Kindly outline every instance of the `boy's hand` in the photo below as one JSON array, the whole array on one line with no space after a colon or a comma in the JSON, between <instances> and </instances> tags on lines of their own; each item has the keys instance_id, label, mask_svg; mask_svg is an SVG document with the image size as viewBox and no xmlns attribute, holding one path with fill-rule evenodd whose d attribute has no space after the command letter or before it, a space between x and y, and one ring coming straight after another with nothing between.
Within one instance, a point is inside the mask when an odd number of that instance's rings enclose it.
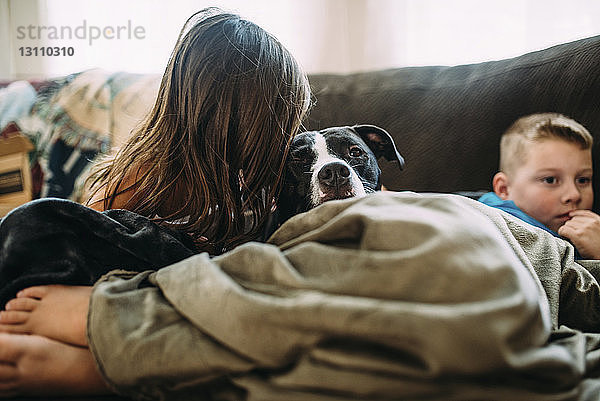
<instances>
[{"instance_id":1,"label":"boy's hand","mask_svg":"<svg viewBox=\"0 0 600 401\"><path fill-rule=\"evenodd\" d=\"M576 247L580 254L585 259L600 259L600 216L589 210L575 210L569 214L571 218L562 226L558 230L559 235L568 239Z\"/></svg>"}]
</instances>

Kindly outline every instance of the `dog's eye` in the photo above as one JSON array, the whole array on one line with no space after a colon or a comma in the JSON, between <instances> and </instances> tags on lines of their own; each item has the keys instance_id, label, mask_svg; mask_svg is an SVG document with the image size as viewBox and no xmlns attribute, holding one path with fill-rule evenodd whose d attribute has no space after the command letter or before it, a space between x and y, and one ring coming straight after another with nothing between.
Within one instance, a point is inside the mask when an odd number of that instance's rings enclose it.
<instances>
[{"instance_id":1,"label":"dog's eye","mask_svg":"<svg viewBox=\"0 0 600 401\"><path fill-rule=\"evenodd\" d=\"M349 148L349 155L352 157L360 157L363 153L363 151L358 146L354 145Z\"/></svg>"}]
</instances>

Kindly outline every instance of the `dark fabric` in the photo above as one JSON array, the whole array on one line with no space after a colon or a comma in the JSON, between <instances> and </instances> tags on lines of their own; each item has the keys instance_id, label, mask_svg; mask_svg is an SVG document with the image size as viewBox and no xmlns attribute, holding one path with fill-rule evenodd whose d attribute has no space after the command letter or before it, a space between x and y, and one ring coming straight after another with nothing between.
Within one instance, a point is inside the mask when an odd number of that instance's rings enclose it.
<instances>
[{"instance_id":1,"label":"dark fabric","mask_svg":"<svg viewBox=\"0 0 600 401\"><path fill-rule=\"evenodd\" d=\"M46 198L33 201L14 210L0 221L0 300L1 308L21 289L34 285L49 284L92 285L104 274L113 269L124 269L135 271L154 270L181 260L194 254L194 245L190 236L159 226L146 218L125 210L111 210L100 213L70 200Z\"/></svg>"},{"instance_id":2,"label":"dark fabric","mask_svg":"<svg viewBox=\"0 0 600 401\"><path fill-rule=\"evenodd\" d=\"M73 146L67 145L64 141L59 139L49 146L49 150L47 168L49 173L45 183L46 191L42 196L68 199L73 192L76 180L82 172L94 158L98 152L91 150L80 150Z\"/></svg>"},{"instance_id":3,"label":"dark fabric","mask_svg":"<svg viewBox=\"0 0 600 401\"><path fill-rule=\"evenodd\" d=\"M510 59L450 67L440 66L410 67L345 75L317 74L309 76L316 102L305 125L310 129L320 129L328 126L370 123L384 128L393 136L399 151L405 156L406 170L399 173L394 165L383 165L382 183L390 189L434 192L478 191L491 188L491 180L498 167L499 139L504 130L520 116L538 112L559 112L577 120L589 129L595 139L596 147L594 154L594 178L600 177L600 157L597 152L600 139L600 35L534 52ZM599 213L600 197L597 197L594 210Z\"/></svg>"}]
</instances>

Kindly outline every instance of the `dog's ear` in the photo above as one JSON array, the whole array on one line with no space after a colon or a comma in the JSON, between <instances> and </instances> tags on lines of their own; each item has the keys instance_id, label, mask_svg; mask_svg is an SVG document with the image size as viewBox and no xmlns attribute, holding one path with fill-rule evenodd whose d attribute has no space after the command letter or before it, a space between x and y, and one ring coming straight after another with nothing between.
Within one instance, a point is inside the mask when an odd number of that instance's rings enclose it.
<instances>
[{"instance_id":1,"label":"dog's ear","mask_svg":"<svg viewBox=\"0 0 600 401\"><path fill-rule=\"evenodd\" d=\"M397 161L401 170L404 169L405 164L404 159L397 149L394 141L390 134L385 130L379 127L372 125L356 125L351 127L363 140L373 152L377 158L383 157L389 161Z\"/></svg>"}]
</instances>

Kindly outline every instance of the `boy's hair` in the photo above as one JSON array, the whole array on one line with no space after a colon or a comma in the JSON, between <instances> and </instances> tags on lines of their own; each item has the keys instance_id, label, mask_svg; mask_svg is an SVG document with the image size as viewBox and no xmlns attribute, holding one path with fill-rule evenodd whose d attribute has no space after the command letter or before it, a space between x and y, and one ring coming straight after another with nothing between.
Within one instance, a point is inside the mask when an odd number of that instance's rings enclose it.
<instances>
[{"instance_id":1,"label":"boy's hair","mask_svg":"<svg viewBox=\"0 0 600 401\"><path fill-rule=\"evenodd\" d=\"M265 30L235 14L226 13L216 8L209 8L194 14L183 27L162 78L155 104L145 120L115 156L98 164L90 179L93 195L102 190L105 210L110 207L124 178L137 176L132 197L124 207L167 224L177 222L176 228L192 234L201 248L216 253L255 238L261 233L272 206L271 200L278 196L286 157L292 139L299 129L310 104L310 89L306 75L286 48ZM166 215L156 216L174 199L182 200Z\"/></svg>"},{"instance_id":2,"label":"boy's hair","mask_svg":"<svg viewBox=\"0 0 600 401\"><path fill-rule=\"evenodd\" d=\"M500 143L500 171L509 174L513 172L516 166L520 165L524 160L528 145L537 142L549 139L556 139L579 145L584 150L592 148L593 142L593 138L589 131L582 125L574 120L558 113L538 113L519 118L506 130L502 136Z\"/></svg>"}]
</instances>

